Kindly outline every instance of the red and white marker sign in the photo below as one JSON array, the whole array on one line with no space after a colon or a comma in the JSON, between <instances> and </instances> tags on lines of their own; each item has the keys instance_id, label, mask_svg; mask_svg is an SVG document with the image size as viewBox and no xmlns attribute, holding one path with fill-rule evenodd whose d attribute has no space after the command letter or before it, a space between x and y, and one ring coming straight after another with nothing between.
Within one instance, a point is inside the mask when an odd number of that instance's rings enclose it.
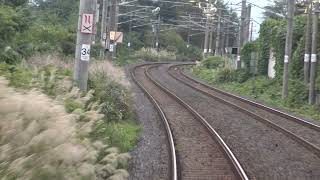
<instances>
[{"instance_id":1,"label":"red and white marker sign","mask_svg":"<svg viewBox=\"0 0 320 180\"><path fill-rule=\"evenodd\" d=\"M88 34L92 34L93 32L94 15L92 14L82 14L81 32L82 33Z\"/></svg>"},{"instance_id":2,"label":"red and white marker sign","mask_svg":"<svg viewBox=\"0 0 320 180\"><path fill-rule=\"evenodd\" d=\"M117 43L122 43L123 41L123 32L120 32L110 31L110 40L112 40Z\"/></svg>"}]
</instances>

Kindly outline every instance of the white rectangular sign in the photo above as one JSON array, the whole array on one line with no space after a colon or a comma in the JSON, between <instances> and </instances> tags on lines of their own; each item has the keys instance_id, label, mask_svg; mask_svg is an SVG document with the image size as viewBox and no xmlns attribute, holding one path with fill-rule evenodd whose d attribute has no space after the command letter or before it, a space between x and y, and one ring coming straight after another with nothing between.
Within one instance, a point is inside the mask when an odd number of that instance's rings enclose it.
<instances>
[{"instance_id":1,"label":"white rectangular sign","mask_svg":"<svg viewBox=\"0 0 320 180\"><path fill-rule=\"evenodd\" d=\"M81 53L81 58L79 58L83 61L89 61L90 59L90 53L91 45L89 44L82 44Z\"/></svg>"},{"instance_id":2,"label":"white rectangular sign","mask_svg":"<svg viewBox=\"0 0 320 180\"><path fill-rule=\"evenodd\" d=\"M312 54L311 57L311 62L313 63L317 62L317 54Z\"/></svg>"},{"instance_id":3,"label":"white rectangular sign","mask_svg":"<svg viewBox=\"0 0 320 180\"><path fill-rule=\"evenodd\" d=\"M110 44L109 49L110 52L113 52L114 50L114 45L112 44Z\"/></svg>"},{"instance_id":4,"label":"white rectangular sign","mask_svg":"<svg viewBox=\"0 0 320 180\"><path fill-rule=\"evenodd\" d=\"M82 14L81 32L81 33L88 34L93 34L93 29L94 19L94 15L92 14Z\"/></svg>"}]
</instances>

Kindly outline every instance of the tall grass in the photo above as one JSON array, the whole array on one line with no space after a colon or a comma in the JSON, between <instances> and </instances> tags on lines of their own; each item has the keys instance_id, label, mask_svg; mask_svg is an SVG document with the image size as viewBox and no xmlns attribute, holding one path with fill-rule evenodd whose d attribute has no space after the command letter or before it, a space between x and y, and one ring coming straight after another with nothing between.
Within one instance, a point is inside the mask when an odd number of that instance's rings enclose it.
<instances>
[{"instance_id":1,"label":"tall grass","mask_svg":"<svg viewBox=\"0 0 320 180\"><path fill-rule=\"evenodd\" d=\"M156 50L157 49L149 48L141 48L140 50L135 52L134 57L134 58L139 59L141 59L145 61L157 62L158 61L176 61L176 55L175 53L164 50L160 50L158 53Z\"/></svg>"},{"instance_id":2,"label":"tall grass","mask_svg":"<svg viewBox=\"0 0 320 180\"><path fill-rule=\"evenodd\" d=\"M97 151L91 147L89 141L81 141L78 136L80 129L85 125L78 123L76 115L68 114L65 112L64 107L46 96L36 91L31 91L23 94L16 92L11 88L7 86L8 82L2 78L0 80L0 167L0 177L3 179L19 178L17 179L80 179L87 176L90 179L95 176L94 165ZM84 167L88 167L86 171L83 171Z\"/></svg>"}]
</instances>

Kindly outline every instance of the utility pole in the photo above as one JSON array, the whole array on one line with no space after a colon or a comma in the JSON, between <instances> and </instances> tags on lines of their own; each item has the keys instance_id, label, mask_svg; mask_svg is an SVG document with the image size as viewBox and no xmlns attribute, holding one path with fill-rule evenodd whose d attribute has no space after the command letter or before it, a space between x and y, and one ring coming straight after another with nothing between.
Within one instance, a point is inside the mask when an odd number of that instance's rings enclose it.
<instances>
[{"instance_id":1,"label":"utility pole","mask_svg":"<svg viewBox=\"0 0 320 180\"><path fill-rule=\"evenodd\" d=\"M220 54L221 48L220 44L221 46L220 40L221 42L221 22L222 10L220 10L222 9L218 10L218 21L217 32L216 41L216 45L215 56L219 56L221 53Z\"/></svg>"},{"instance_id":2,"label":"utility pole","mask_svg":"<svg viewBox=\"0 0 320 180\"><path fill-rule=\"evenodd\" d=\"M252 20L251 24L251 28L250 37L250 42L254 41L253 40L253 25L254 25Z\"/></svg>"},{"instance_id":3,"label":"utility pole","mask_svg":"<svg viewBox=\"0 0 320 180\"><path fill-rule=\"evenodd\" d=\"M100 59L103 60L105 56L105 50L107 45L106 41L107 37L107 32L106 34L107 28L106 30L107 24L107 15L108 13L107 0L103 0L102 18L101 23L101 46L102 44L100 51Z\"/></svg>"},{"instance_id":4,"label":"utility pole","mask_svg":"<svg viewBox=\"0 0 320 180\"><path fill-rule=\"evenodd\" d=\"M209 18L211 17L207 16L206 23L205 35L204 48L204 57L206 60L208 53L208 45L209 31Z\"/></svg>"},{"instance_id":5,"label":"utility pole","mask_svg":"<svg viewBox=\"0 0 320 180\"><path fill-rule=\"evenodd\" d=\"M225 25L223 22L221 26L223 27L220 29L223 29L221 37L221 55L224 56L225 54L225 40L226 34L224 28L225 30Z\"/></svg>"},{"instance_id":6,"label":"utility pole","mask_svg":"<svg viewBox=\"0 0 320 180\"><path fill-rule=\"evenodd\" d=\"M237 69L241 69L241 49L243 45L244 39L244 34L245 22L246 14L245 16L246 12L246 0L242 0L241 18L240 28L239 37L238 47L237 58L237 62L236 67Z\"/></svg>"},{"instance_id":7,"label":"utility pole","mask_svg":"<svg viewBox=\"0 0 320 180\"><path fill-rule=\"evenodd\" d=\"M116 33L118 30L118 22L119 16L118 18L119 11L118 0L115 0L115 1L114 5L115 9L114 19L115 17L114 22L114 29L113 29ZM117 42L114 42L114 47L113 56L111 57L116 58L117 50Z\"/></svg>"},{"instance_id":8,"label":"utility pole","mask_svg":"<svg viewBox=\"0 0 320 180\"><path fill-rule=\"evenodd\" d=\"M188 28L187 41L188 42L187 47L188 49L190 46L190 30L191 26L190 28L188 23ZM191 16L189 13L189 22L191 22Z\"/></svg>"},{"instance_id":9,"label":"utility pole","mask_svg":"<svg viewBox=\"0 0 320 180\"><path fill-rule=\"evenodd\" d=\"M88 73L90 57L90 52L92 41L92 36L93 38L95 19L94 21L95 15L95 7L97 7L93 4L96 3L96 0L80 0L79 13L77 33L76 50L75 55L75 59L74 74L73 78L74 82L82 92L87 90Z\"/></svg>"},{"instance_id":10,"label":"utility pole","mask_svg":"<svg viewBox=\"0 0 320 180\"><path fill-rule=\"evenodd\" d=\"M230 31L229 24L230 18L228 17L226 24L226 33L225 37L226 35L225 40L226 38L225 42L226 40L225 45L228 49L229 47L229 42L230 34L229 36Z\"/></svg>"},{"instance_id":11,"label":"utility pole","mask_svg":"<svg viewBox=\"0 0 320 180\"><path fill-rule=\"evenodd\" d=\"M305 84L308 84L309 80L310 68L310 61L311 55L310 57L311 51L311 45L312 21L312 0L308 0L307 3L307 22L305 32L305 47L304 64L304 80Z\"/></svg>"},{"instance_id":12,"label":"utility pole","mask_svg":"<svg viewBox=\"0 0 320 180\"><path fill-rule=\"evenodd\" d=\"M209 46L209 54L212 55L213 54L213 50L212 46L213 42L213 31L214 33L213 26L213 19L211 19L210 25L211 23L210 27L210 31Z\"/></svg>"},{"instance_id":13,"label":"utility pole","mask_svg":"<svg viewBox=\"0 0 320 180\"><path fill-rule=\"evenodd\" d=\"M288 96L288 92L289 66L289 62L291 61L292 53L292 47L293 29L293 19L295 7L295 0L288 0L288 15L287 19L288 19L287 27L286 42L285 51L284 64L283 79L282 98L282 99L286 99Z\"/></svg>"},{"instance_id":14,"label":"utility pole","mask_svg":"<svg viewBox=\"0 0 320 180\"><path fill-rule=\"evenodd\" d=\"M118 5L117 0L111 0L112 4L110 10L110 18L108 23L109 27L109 31L108 33L109 39L108 39L110 55L111 55L111 58L114 58L116 54L116 42L115 42L112 40L110 40L110 31L117 32L118 26L118 7L119 9Z\"/></svg>"},{"instance_id":15,"label":"utility pole","mask_svg":"<svg viewBox=\"0 0 320 180\"><path fill-rule=\"evenodd\" d=\"M211 12L208 11L210 11L209 8L207 12L205 12L206 14L207 19L206 20L205 38L204 47L204 58L206 59L208 55L208 51L209 37L209 29L210 31L209 25L212 13L211 15ZM209 0L208 4L210 4L207 6L211 6L212 2L212 0Z\"/></svg>"},{"instance_id":16,"label":"utility pole","mask_svg":"<svg viewBox=\"0 0 320 180\"><path fill-rule=\"evenodd\" d=\"M156 44L155 45L158 53L160 51L159 44L159 40L160 26L160 20L161 16L160 15L160 11L157 16L157 20L156 33Z\"/></svg>"},{"instance_id":17,"label":"utility pole","mask_svg":"<svg viewBox=\"0 0 320 180\"><path fill-rule=\"evenodd\" d=\"M318 20L320 11L319 10L319 2L315 2L314 7L313 21L312 42L311 68L310 76L310 80L309 99L309 104L313 105L314 103L315 105L316 97L316 93L315 89L316 83L316 79L317 61L317 50L318 26Z\"/></svg>"},{"instance_id":18,"label":"utility pole","mask_svg":"<svg viewBox=\"0 0 320 180\"><path fill-rule=\"evenodd\" d=\"M129 55L131 52L131 39L132 39L131 35L132 31L132 26L133 16L131 13L130 17L129 28L129 33L128 38L129 36L128 40L129 38L128 43Z\"/></svg>"},{"instance_id":19,"label":"utility pole","mask_svg":"<svg viewBox=\"0 0 320 180\"><path fill-rule=\"evenodd\" d=\"M244 42L245 43L249 41L250 29L251 13L251 5L250 3L246 9L246 17L245 24L246 22L245 27L245 35L244 33L245 37Z\"/></svg>"},{"instance_id":20,"label":"utility pole","mask_svg":"<svg viewBox=\"0 0 320 180\"><path fill-rule=\"evenodd\" d=\"M94 32L92 38L92 43L95 44L96 42L97 29L97 25L99 22L99 16L100 4L97 3L97 0L94 0L92 4L92 8L94 9Z\"/></svg>"}]
</instances>

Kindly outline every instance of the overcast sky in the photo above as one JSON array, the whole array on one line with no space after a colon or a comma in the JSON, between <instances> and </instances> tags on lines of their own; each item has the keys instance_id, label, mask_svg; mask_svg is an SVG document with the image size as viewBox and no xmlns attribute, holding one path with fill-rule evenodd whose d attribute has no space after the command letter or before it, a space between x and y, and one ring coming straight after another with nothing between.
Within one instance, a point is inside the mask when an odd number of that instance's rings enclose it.
<instances>
[{"instance_id":1,"label":"overcast sky","mask_svg":"<svg viewBox=\"0 0 320 180\"><path fill-rule=\"evenodd\" d=\"M247 4L250 3L252 3L253 4L252 9L252 15L251 15L254 20L260 23L263 21L263 14L264 10L253 5L256 5L263 8L265 6L272 3L269 3L273 1L269 0L247 0ZM236 5L230 7L237 8L240 10L241 8L241 4L242 0L224 0L225 3L229 2L231 4L240 4L236 6ZM258 34L260 28L259 24L255 23L254 24L254 36L255 38L259 35ZM241 11L238 11L239 17L240 15Z\"/></svg>"}]
</instances>

